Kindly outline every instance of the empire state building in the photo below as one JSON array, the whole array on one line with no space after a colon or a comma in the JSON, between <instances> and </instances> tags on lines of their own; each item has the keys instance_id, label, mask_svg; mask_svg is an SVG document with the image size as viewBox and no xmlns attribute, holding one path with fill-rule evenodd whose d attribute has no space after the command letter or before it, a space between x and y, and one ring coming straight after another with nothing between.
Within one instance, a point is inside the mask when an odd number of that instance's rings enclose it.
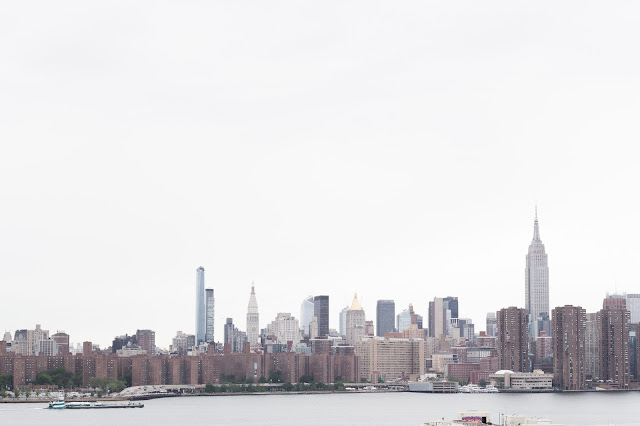
<instances>
[{"instance_id":1,"label":"empire state building","mask_svg":"<svg viewBox=\"0 0 640 426\"><path fill-rule=\"evenodd\" d=\"M544 245L540 238L537 209L534 222L534 234L526 256L525 283L525 307L529 313L530 333L530 338L533 339L538 336L540 320L549 320L549 272L547 256Z\"/></svg>"}]
</instances>

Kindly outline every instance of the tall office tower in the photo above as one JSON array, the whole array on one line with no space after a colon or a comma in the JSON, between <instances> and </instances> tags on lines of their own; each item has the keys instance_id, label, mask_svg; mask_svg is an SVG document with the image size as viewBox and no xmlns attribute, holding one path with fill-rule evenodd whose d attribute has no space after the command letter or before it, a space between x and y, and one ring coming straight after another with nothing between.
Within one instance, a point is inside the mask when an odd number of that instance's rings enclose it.
<instances>
[{"instance_id":1,"label":"tall office tower","mask_svg":"<svg viewBox=\"0 0 640 426\"><path fill-rule=\"evenodd\" d=\"M447 309L449 309L451 313L450 312L450 317L453 318L459 318L458 301L458 297L453 297L449 296L442 299L447 303Z\"/></svg>"},{"instance_id":2,"label":"tall office tower","mask_svg":"<svg viewBox=\"0 0 640 426\"><path fill-rule=\"evenodd\" d=\"M136 335L136 340L137 344L141 349L146 350L148 355L155 355L156 346L155 343L155 332L151 330L137 330Z\"/></svg>"},{"instance_id":3,"label":"tall office tower","mask_svg":"<svg viewBox=\"0 0 640 426\"><path fill-rule=\"evenodd\" d=\"M600 366L600 333L597 313L586 313L586 320L585 345L585 375L587 379L599 379L601 375Z\"/></svg>"},{"instance_id":4,"label":"tall office tower","mask_svg":"<svg viewBox=\"0 0 640 426\"><path fill-rule=\"evenodd\" d=\"M486 318L486 335L492 337L497 337L497 331L496 316L495 312L488 312Z\"/></svg>"},{"instance_id":5,"label":"tall office tower","mask_svg":"<svg viewBox=\"0 0 640 426\"><path fill-rule=\"evenodd\" d=\"M554 384L564 390L582 390L585 385L585 345L586 321L586 310L578 306L564 305L566 306L553 308L552 317L554 332L554 349L553 353L554 367Z\"/></svg>"},{"instance_id":6,"label":"tall office tower","mask_svg":"<svg viewBox=\"0 0 640 426\"><path fill-rule=\"evenodd\" d=\"M448 298L440 298L436 297L432 302L429 302L429 336L441 339L448 335L450 321L452 317L451 311L449 308ZM456 310L457 308L457 297L456 299Z\"/></svg>"},{"instance_id":7,"label":"tall office tower","mask_svg":"<svg viewBox=\"0 0 640 426\"><path fill-rule=\"evenodd\" d=\"M500 369L509 370L516 372L529 372L528 357L528 314L525 309L514 307L500 309L496 314L498 332L498 352Z\"/></svg>"},{"instance_id":8,"label":"tall office tower","mask_svg":"<svg viewBox=\"0 0 640 426\"><path fill-rule=\"evenodd\" d=\"M339 314L339 334L342 336L346 336L346 315L349 309L349 306L347 306L341 310Z\"/></svg>"},{"instance_id":9,"label":"tall office tower","mask_svg":"<svg viewBox=\"0 0 640 426\"><path fill-rule=\"evenodd\" d=\"M329 296L326 295L314 296L314 316L317 317L318 323L318 333L319 337L328 336L329 334Z\"/></svg>"},{"instance_id":10,"label":"tall office tower","mask_svg":"<svg viewBox=\"0 0 640 426\"><path fill-rule=\"evenodd\" d=\"M196 344L198 344L205 341L205 331L206 327L205 310L205 300L204 277L204 269L201 265L196 271L196 317L195 321L196 339Z\"/></svg>"},{"instance_id":11,"label":"tall office tower","mask_svg":"<svg viewBox=\"0 0 640 426\"><path fill-rule=\"evenodd\" d=\"M397 332L401 333L410 327L413 310L413 307L410 303L409 309L405 309L400 313L396 317L396 328Z\"/></svg>"},{"instance_id":12,"label":"tall office tower","mask_svg":"<svg viewBox=\"0 0 640 426\"><path fill-rule=\"evenodd\" d=\"M640 294L626 294L626 306L630 313L630 323L635 324L640 324Z\"/></svg>"},{"instance_id":13,"label":"tall office tower","mask_svg":"<svg viewBox=\"0 0 640 426\"><path fill-rule=\"evenodd\" d=\"M360 304L355 293L352 304L346 315L346 341L347 345L354 346L356 343L361 341L365 335L365 313Z\"/></svg>"},{"instance_id":14,"label":"tall office tower","mask_svg":"<svg viewBox=\"0 0 640 426\"><path fill-rule=\"evenodd\" d=\"M301 326L303 330L303 335L309 336L309 326L314 316L314 300L313 296L309 296L302 301L301 308Z\"/></svg>"},{"instance_id":15,"label":"tall office tower","mask_svg":"<svg viewBox=\"0 0 640 426\"><path fill-rule=\"evenodd\" d=\"M205 327L205 343L214 343L214 328L215 308L214 289L205 289L205 316L206 320Z\"/></svg>"},{"instance_id":16,"label":"tall office tower","mask_svg":"<svg viewBox=\"0 0 640 426\"><path fill-rule=\"evenodd\" d=\"M525 282L525 309L529 312L530 334L530 338L533 339L539 335L538 324L538 319L541 314L546 314L547 320L549 313L549 272L547 255L545 252L545 248L540 238L537 211L536 207L533 238L528 250L526 257Z\"/></svg>"},{"instance_id":17,"label":"tall office tower","mask_svg":"<svg viewBox=\"0 0 640 426\"><path fill-rule=\"evenodd\" d=\"M603 309L610 309L614 308L625 309L627 308L626 303L627 299L625 295L621 294L611 294L607 293L606 297L603 301Z\"/></svg>"},{"instance_id":18,"label":"tall office tower","mask_svg":"<svg viewBox=\"0 0 640 426\"><path fill-rule=\"evenodd\" d=\"M255 293L254 283L252 281L250 300L249 300L247 316L247 340L252 346L258 344L260 335L259 322L258 306Z\"/></svg>"},{"instance_id":19,"label":"tall office tower","mask_svg":"<svg viewBox=\"0 0 640 426\"><path fill-rule=\"evenodd\" d=\"M629 311L623 308L613 307L608 309L604 308L598 313L600 334L600 352L601 380L609 380L620 389L625 389L629 387L630 376L629 343Z\"/></svg>"},{"instance_id":20,"label":"tall office tower","mask_svg":"<svg viewBox=\"0 0 640 426\"><path fill-rule=\"evenodd\" d=\"M380 337L384 337L384 333L393 332L395 328L395 302L392 300L378 300L376 310L376 335Z\"/></svg>"}]
</instances>

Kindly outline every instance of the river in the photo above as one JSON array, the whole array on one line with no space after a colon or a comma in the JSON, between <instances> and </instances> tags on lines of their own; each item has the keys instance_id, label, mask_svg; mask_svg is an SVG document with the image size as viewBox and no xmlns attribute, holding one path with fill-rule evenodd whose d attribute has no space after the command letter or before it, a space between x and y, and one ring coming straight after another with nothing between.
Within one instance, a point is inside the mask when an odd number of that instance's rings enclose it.
<instances>
[{"instance_id":1,"label":"river","mask_svg":"<svg viewBox=\"0 0 640 426\"><path fill-rule=\"evenodd\" d=\"M252 425L419 425L429 420L454 419L461 411L473 409L491 412L493 421L497 421L499 413L518 414L548 418L554 422L566 425L640 425L640 392L604 392L537 394L426 394L401 392L403 393L362 393L298 395L294 394L181 397L144 401L145 407L140 409L78 410L46 410L46 404L0 404L0 424L65 424L185 424Z\"/></svg>"}]
</instances>

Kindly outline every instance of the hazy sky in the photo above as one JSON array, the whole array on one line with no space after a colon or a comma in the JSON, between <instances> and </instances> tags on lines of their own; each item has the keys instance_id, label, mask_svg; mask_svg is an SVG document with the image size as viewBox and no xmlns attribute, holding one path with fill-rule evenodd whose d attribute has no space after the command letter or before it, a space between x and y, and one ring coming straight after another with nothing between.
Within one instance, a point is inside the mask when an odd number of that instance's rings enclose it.
<instances>
[{"instance_id":1,"label":"hazy sky","mask_svg":"<svg viewBox=\"0 0 640 426\"><path fill-rule=\"evenodd\" d=\"M74 343L88 339L107 347L114 336L146 328L155 329L157 345L167 348L177 330L194 333L195 268L205 266L205 285L216 290L216 340L222 340L224 319L231 316L243 330L251 282L255 281L262 328L281 311L298 316L305 295L330 294L331 327L338 328L338 313L358 291L368 319L375 319L375 300L395 298L398 313L410 303L426 318L428 301L436 296L458 295L461 317L471 317L482 331L486 313L508 306L523 306L525 255L533 233L534 204L538 202L541 235L549 256L551 306L574 304L595 312L607 291L640 292L639 118L640 114L640 4L636 2L422 2L328 1L306 2L166 2L3 2L0 12L0 329L33 328L37 322L50 331L66 330Z\"/></svg>"}]
</instances>

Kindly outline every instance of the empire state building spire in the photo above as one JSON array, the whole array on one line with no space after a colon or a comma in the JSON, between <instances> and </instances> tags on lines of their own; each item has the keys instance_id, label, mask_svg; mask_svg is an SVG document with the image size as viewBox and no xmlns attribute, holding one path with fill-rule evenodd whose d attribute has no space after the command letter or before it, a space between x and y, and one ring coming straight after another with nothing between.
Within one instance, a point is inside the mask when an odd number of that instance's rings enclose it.
<instances>
[{"instance_id":1,"label":"empire state building spire","mask_svg":"<svg viewBox=\"0 0 640 426\"><path fill-rule=\"evenodd\" d=\"M537 206L536 204L535 211L534 228L534 232L533 236L532 243L541 243L541 241L539 231L539 227L537 211Z\"/></svg>"}]
</instances>

